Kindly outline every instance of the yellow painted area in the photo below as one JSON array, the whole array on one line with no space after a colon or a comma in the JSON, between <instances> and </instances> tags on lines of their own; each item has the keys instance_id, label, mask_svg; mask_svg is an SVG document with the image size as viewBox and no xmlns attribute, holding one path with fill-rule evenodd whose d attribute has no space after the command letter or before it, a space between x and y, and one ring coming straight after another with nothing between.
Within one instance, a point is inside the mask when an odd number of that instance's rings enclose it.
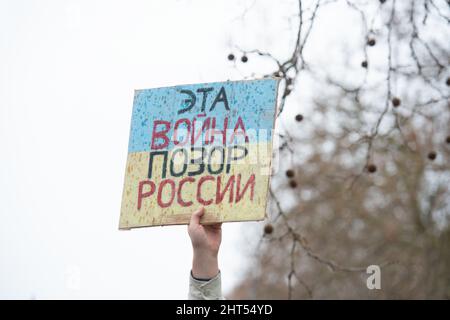
<instances>
[{"instance_id":1,"label":"yellow painted area","mask_svg":"<svg viewBox=\"0 0 450 320\"><path fill-rule=\"evenodd\" d=\"M226 163L221 174L212 176L214 181L205 181L201 188L202 197L206 200L213 199L213 204L205 206L205 216L201 219L203 223L238 221L261 220L265 218L266 202L270 169L271 149L271 142L249 144L249 155L241 160L231 162L230 173L226 173ZM178 224L187 224L193 211L202 206L196 199L198 181L201 177L210 175L207 169L200 175L192 176L197 182L184 184L181 193L181 197L185 202L193 201L193 205L188 207L181 206L177 201L176 192L172 205L166 208L161 208L157 202L158 188L162 179L161 175L163 162L163 156L154 156L151 182L155 182L156 190L151 196L142 199L141 209L138 211L138 201L139 183L144 180L148 181L149 152L129 153L127 161L119 228L124 229L148 226ZM241 173L241 192L251 174L255 174L254 200L250 202L250 186L240 201L236 202L237 183L234 184L234 201L229 203L229 189L226 193L222 202L215 204L217 184L217 177L221 176L222 191L231 175L235 175L235 179ZM187 172L198 170L198 165L189 163L186 173L181 177L172 177L169 171L169 160L167 160L166 177L174 180L177 190L181 179L186 178ZM165 204L170 200L171 192L170 186L166 185L162 193L162 200ZM183 163L181 161L174 166L176 172L182 169ZM219 153L214 154L218 156L213 160L212 169L217 169L219 164L213 162L219 158ZM144 192L149 191L150 187L145 185ZM173 150L169 152L168 159L171 158Z\"/></svg>"}]
</instances>

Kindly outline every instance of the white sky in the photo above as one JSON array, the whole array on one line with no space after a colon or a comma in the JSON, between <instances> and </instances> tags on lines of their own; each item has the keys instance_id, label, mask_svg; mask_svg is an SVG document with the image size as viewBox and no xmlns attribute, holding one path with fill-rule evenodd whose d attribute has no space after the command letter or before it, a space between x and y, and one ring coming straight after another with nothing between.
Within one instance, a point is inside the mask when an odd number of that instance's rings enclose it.
<instances>
[{"instance_id":1,"label":"white sky","mask_svg":"<svg viewBox=\"0 0 450 320\"><path fill-rule=\"evenodd\" d=\"M147 298L151 299L186 298L191 258L191 247L185 226L148 228L126 232L117 231L134 89L189 83L216 81L241 78L227 61L230 20L234 17L228 7L231 1L59 1L2 1L0 5L0 218L0 298ZM237 250L239 244L246 243L241 223L225 224L221 258L224 291L228 292L236 282L243 262L243 250ZM234 5L238 13L244 8L234 0Z\"/></svg>"},{"instance_id":2,"label":"white sky","mask_svg":"<svg viewBox=\"0 0 450 320\"><path fill-rule=\"evenodd\" d=\"M168 1L116 1L0 0L0 298L146 298L151 299L186 298L191 260L191 247L185 226L147 228L129 231L118 231L118 224L134 89L242 78L251 75L250 70L267 71L270 64L250 60L237 70L225 59L235 43L246 49L258 48L286 55L295 32L289 32L289 14L296 15L296 3L260 1L256 7L253 1L226 0ZM252 226L258 223L224 224L224 235L220 259L225 294L235 285L245 270L245 258L251 250L249 240L256 238ZM320 32L328 32L332 19L325 18ZM351 21L344 18L339 25L351 25ZM321 42L314 45L318 52L323 52ZM336 11L324 9L331 18ZM244 20L239 17L250 8ZM340 29L336 25L332 30L338 33ZM301 97L309 96L304 89Z\"/></svg>"}]
</instances>

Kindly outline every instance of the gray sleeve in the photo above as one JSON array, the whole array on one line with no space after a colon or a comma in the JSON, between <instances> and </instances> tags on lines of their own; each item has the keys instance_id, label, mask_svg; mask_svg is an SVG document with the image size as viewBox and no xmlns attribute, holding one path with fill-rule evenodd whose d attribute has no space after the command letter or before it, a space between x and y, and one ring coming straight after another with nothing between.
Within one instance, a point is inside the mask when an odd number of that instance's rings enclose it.
<instances>
[{"instance_id":1,"label":"gray sleeve","mask_svg":"<svg viewBox=\"0 0 450 320\"><path fill-rule=\"evenodd\" d=\"M188 300L224 300L222 295L221 284L221 274L219 270L219 273L213 278L207 281L196 280L190 275Z\"/></svg>"}]
</instances>

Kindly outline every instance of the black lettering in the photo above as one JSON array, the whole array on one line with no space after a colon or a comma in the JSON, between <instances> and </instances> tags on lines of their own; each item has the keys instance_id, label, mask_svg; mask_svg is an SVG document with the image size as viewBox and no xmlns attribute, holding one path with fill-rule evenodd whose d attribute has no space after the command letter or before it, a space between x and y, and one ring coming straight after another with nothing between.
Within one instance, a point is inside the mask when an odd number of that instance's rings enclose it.
<instances>
[{"instance_id":1,"label":"black lettering","mask_svg":"<svg viewBox=\"0 0 450 320\"><path fill-rule=\"evenodd\" d=\"M212 111L215 107L218 102L223 102L226 110L230 110L228 103L228 101L224 87L221 87L221 88L218 95L216 97L209 111Z\"/></svg>"},{"instance_id":2,"label":"black lettering","mask_svg":"<svg viewBox=\"0 0 450 320\"><path fill-rule=\"evenodd\" d=\"M192 176L199 175L203 173L205 169L204 160L203 162L205 152L205 148L203 147L191 147L191 159L190 163L193 164L197 164L199 167L197 171L192 171L188 172L188 176ZM200 157L195 158L193 154L197 151L201 151L201 153Z\"/></svg>"},{"instance_id":3,"label":"black lettering","mask_svg":"<svg viewBox=\"0 0 450 320\"><path fill-rule=\"evenodd\" d=\"M214 146L211 150L209 154L208 163L207 169L210 174L219 174L223 171L225 159L225 151L224 147L220 146ZM212 168L211 161L212 163L213 153L216 151L214 150L218 150L221 152L221 156L220 165L218 169L214 171Z\"/></svg>"},{"instance_id":4,"label":"black lettering","mask_svg":"<svg viewBox=\"0 0 450 320\"><path fill-rule=\"evenodd\" d=\"M188 163L187 164L187 159L188 155L186 150L183 148L179 148L181 149L176 149L172 154L172 156L170 162L170 172L171 176L175 177L179 177L183 175L186 172ZM182 152L184 158L183 160L183 164L182 171L178 172L175 172L174 165L174 159L178 153Z\"/></svg>"},{"instance_id":5,"label":"black lettering","mask_svg":"<svg viewBox=\"0 0 450 320\"><path fill-rule=\"evenodd\" d=\"M180 90L180 93L187 94L190 98L185 99L183 102L183 106L188 105L183 109L179 110L178 113L179 114L186 112L192 109L194 106L196 102L196 97L194 93L190 90Z\"/></svg>"},{"instance_id":6,"label":"black lettering","mask_svg":"<svg viewBox=\"0 0 450 320\"><path fill-rule=\"evenodd\" d=\"M207 88L203 88L197 89L198 94L199 93L203 93L202 103L201 107L201 111L202 113L205 112L206 103L207 99L207 96L209 92L213 91L213 88L211 87Z\"/></svg>"},{"instance_id":7,"label":"black lettering","mask_svg":"<svg viewBox=\"0 0 450 320\"><path fill-rule=\"evenodd\" d=\"M166 175L166 168L167 164L168 152L167 150L163 151L156 151L150 152L149 162L148 177L150 180L152 177L153 159L156 155L163 155L164 157L162 168L162 178L164 179Z\"/></svg>"},{"instance_id":8,"label":"black lettering","mask_svg":"<svg viewBox=\"0 0 450 320\"><path fill-rule=\"evenodd\" d=\"M246 157L248 153L248 149L244 146L234 145L236 146L234 146L228 148L227 159L226 172L227 174L230 172L231 166L231 162L234 161L240 160ZM233 150L239 150L243 151L240 155L236 155L236 153L233 154Z\"/></svg>"}]
</instances>

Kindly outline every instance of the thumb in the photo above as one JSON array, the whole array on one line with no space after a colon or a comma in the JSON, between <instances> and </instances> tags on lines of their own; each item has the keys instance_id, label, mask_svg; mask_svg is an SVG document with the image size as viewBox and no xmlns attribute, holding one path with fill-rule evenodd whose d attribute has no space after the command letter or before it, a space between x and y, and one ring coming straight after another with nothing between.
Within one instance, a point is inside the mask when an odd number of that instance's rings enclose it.
<instances>
[{"instance_id":1,"label":"thumb","mask_svg":"<svg viewBox=\"0 0 450 320\"><path fill-rule=\"evenodd\" d=\"M201 207L192 214L190 222L190 225L198 225L200 224L200 220L201 218L204 214L204 207Z\"/></svg>"}]
</instances>

